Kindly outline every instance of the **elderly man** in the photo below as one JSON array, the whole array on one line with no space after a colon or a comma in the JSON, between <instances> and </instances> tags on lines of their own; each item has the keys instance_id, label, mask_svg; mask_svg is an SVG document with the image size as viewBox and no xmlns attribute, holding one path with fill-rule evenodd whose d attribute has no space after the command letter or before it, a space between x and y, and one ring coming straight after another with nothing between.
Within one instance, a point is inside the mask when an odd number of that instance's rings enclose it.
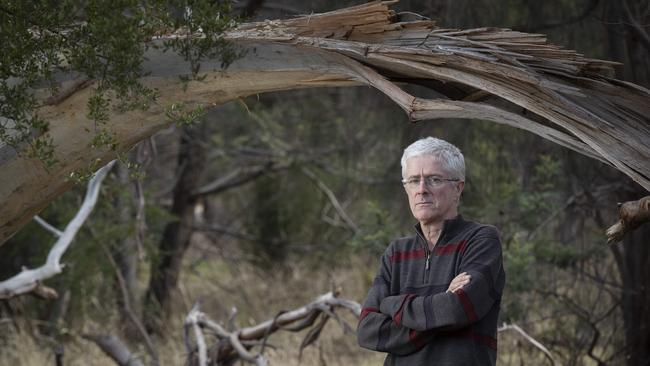
<instances>
[{"instance_id":1,"label":"elderly man","mask_svg":"<svg viewBox=\"0 0 650 366\"><path fill-rule=\"evenodd\" d=\"M405 149L401 162L403 182L413 216L419 222L415 227L415 235L394 240L388 247L381 258L378 273L364 303L357 330L358 341L361 346L373 350L388 353L383 365L447 365L452 366L495 365L497 344L496 335L501 296L506 281L502 264L501 245L496 228L464 219L458 212L459 200L465 184L465 169L464 158L459 149L445 141L430 137L417 141Z\"/></svg>"}]
</instances>

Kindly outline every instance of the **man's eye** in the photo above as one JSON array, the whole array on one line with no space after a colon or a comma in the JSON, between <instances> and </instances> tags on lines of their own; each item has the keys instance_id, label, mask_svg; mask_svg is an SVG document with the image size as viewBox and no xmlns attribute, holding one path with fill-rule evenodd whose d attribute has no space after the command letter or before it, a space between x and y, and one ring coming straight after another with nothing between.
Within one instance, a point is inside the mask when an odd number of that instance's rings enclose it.
<instances>
[{"instance_id":1,"label":"man's eye","mask_svg":"<svg viewBox=\"0 0 650 366\"><path fill-rule=\"evenodd\" d=\"M428 178L428 183L431 185L438 185L442 183L442 180L440 178L432 177L430 178Z\"/></svg>"}]
</instances>

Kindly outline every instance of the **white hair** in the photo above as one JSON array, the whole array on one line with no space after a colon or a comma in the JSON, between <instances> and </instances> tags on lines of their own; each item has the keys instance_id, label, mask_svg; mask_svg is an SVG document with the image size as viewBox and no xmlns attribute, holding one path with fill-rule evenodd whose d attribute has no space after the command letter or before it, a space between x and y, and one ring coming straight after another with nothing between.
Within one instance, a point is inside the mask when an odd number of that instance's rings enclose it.
<instances>
[{"instance_id":1,"label":"white hair","mask_svg":"<svg viewBox=\"0 0 650 366\"><path fill-rule=\"evenodd\" d=\"M405 179L406 161L410 158L425 155L434 156L451 175L455 179L465 180L465 166L464 157L460 150L455 146L443 140L432 137L428 137L416 141L406 148L401 159L402 175Z\"/></svg>"}]
</instances>

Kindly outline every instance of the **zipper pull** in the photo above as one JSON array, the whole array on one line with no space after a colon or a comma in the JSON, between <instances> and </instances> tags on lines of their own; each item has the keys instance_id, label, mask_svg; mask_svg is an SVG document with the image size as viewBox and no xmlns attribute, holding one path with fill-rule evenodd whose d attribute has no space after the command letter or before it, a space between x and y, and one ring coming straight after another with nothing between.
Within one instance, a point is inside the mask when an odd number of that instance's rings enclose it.
<instances>
[{"instance_id":1,"label":"zipper pull","mask_svg":"<svg viewBox=\"0 0 650 366\"><path fill-rule=\"evenodd\" d=\"M427 254L425 268L425 270L429 270L430 263L429 260L430 258L430 254Z\"/></svg>"}]
</instances>

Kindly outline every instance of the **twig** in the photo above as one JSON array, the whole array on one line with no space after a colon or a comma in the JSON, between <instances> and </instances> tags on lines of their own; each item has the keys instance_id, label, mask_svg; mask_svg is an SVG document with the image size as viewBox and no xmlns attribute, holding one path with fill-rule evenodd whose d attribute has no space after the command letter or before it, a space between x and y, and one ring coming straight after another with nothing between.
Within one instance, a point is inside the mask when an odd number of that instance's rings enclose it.
<instances>
[{"instance_id":1,"label":"twig","mask_svg":"<svg viewBox=\"0 0 650 366\"><path fill-rule=\"evenodd\" d=\"M32 291L38 286L40 282L61 273L63 267L59 261L75 237L78 231L93 210L97 200L102 182L116 161L113 160L97 171L93 177L89 182L86 194L80 209L61 234L49 253L46 262L43 266L30 270L25 270L11 278L4 281L0 282L0 299L5 299L20 295Z\"/></svg>"},{"instance_id":2,"label":"twig","mask_svg":"<svg viewBox=\"0 0 650 366\"><path fill-rule=\"evenodd\" d=\"M59 237L64 233L48 223L43 219L39 216L37 214L33 219L40 225L45 229L57 237Z\"/></svg>"},{"instance_id":3,"label":"twig","mask_svg":"<svg viewBox=\"0 0 650 366\"><path fill-rule=\"evenodd\" d=\"M85 334L81 337L92 341L98 345L103 352L114 360L119 366L144 366L119 338L113 335L107 334Z\"/></svg>"},{"instance_id":4,"label":"twig","mask_svg":"<svg viewBox=\"0 0 650 366\"><path fill-rule=\"evenodd\" d=\"M197 344L199 362L199 366L207 366L207 349L204 337L199 325L199 317L201 313L199 309L199 305L197 302L187 316L185 322L185 327L192 327L195 337ZM186 339L186 345L188 342Z\"/></svg>"},{"instance_id":5,"label":"twig","mask_svg":"<svg viewBox=\"0 0 650 366\"><path fill-rule=\"evenodd\" d=\"M44 105L57 105L64 101L78 91L83 89L90 85L93 81L92 79L81 79L73 81L71 85L59 93L48 98L44 101Z\"/></svg>"},{"instance_id":6,"label":"twig","mask_svg":"<svg viewBox=\"0 0 650 366\"><path fill-rule=\"evenodd\" d=\"M528 341L544 353L544 354L551 363L552 365L556 365L557 363L553 357L550 351L541 343L528 334L516 324L505 324L498 328L498 332L509 330L514 330L520 334Z\"/></svg>"},{"instance_id":7,"label":"twig","mask_svg":"<svg viewBox=\"0 0 650 366\"><path fill-rule=\"evenodd\" d=\"M224 176L195 190L192 194L196 196L214 195L245 184L253 181L263 176L268 173L287 169L292 165L288 164L280 164L269 160L265 165L259 166L238 167Z\"/></svg>"},{"instance_id":8,"label":"twig","mask_svg":"<svg viewBox=\"0 0 650 366\"><path fill-rule=\"evenodd\" d=\"M358 233L360 230L358 226L354 222L347 214L338 200L336 196L330 188L320 179L313 172L307 168L303 167L301 171L316 184L319 189L327 196L330 202L337 212L338 214L346 224L353 232Z\"/></svg>"},{"instance_id":9,"label":"twig","mask_svg":"<svg viewBox=\"0 0 650 366\"><path fill-rule=\"evenodd\" d=\"M208 318L204 313L200 312L198 304L194 306L186 317L185 324L185 340L191 365L192 355L194 350L189 341L189 327L193 328L197 342L196 348L198 352L199 366L203 366L202 362L207 359L207 348L205 344L205 338L200 328L206 328L213 332L222 344L219 350L217 362L228 359L237 358L261 366L267 363L263 353L267 337L278 330L283 330L295 332L311 326L321 313L327 319L334 316L346 330L345 323L331 310L335 307L343 307L352 311L355 316L359 316L361 309L361 305L353 301L336 298L333 291L320 296L309 304L287 312L281 312L273 318L254 326L231 332L227 331L224 327ZM250 352L250 347L261 345L262 349L257 355ZM319 332L310 332L311 342L318 338Z\"/></svg>"},{"instance_id":10,"label":"twig","mask_svg":"<svg viewBox=\"0 0 650 366\"><path fill-rule=\"evenodd\" d=\"M625 16L627 20L626 24L628 28L632 30L646 50L646 52L650 52L650 36L634 17L630 8L626 0L621 1Z\"/></svg>"},{"instance_id":11,"label":"twig","mask_svg":"<svg viewBox=\"0 0 650 366\"><path fill-rule=\"evenodd\" d=\"M152 365L156 366L160 365L158 355L151 339L145 328L134 312L131 307L130 298L124 278L117 264L106 246L101 245L110 264L114 269L122 296L123 306L125 312L131 321L138 330L145 342L146 347L152 359Z\"/></svg>"},{"instance_id":12,"label":"twig","mask_svg":"<svg viewBox=\"0 0 650 366\"><path fill-rule=\"evenodd\" d=\"M612 244L621 241L626 234L636 229L642 224L650 221L650 196L646 196L636 201L630 201L620 204L619 202L619 221L607 229L606 234L608 238L607 243Z\"/></svg>"}]
</instances>

